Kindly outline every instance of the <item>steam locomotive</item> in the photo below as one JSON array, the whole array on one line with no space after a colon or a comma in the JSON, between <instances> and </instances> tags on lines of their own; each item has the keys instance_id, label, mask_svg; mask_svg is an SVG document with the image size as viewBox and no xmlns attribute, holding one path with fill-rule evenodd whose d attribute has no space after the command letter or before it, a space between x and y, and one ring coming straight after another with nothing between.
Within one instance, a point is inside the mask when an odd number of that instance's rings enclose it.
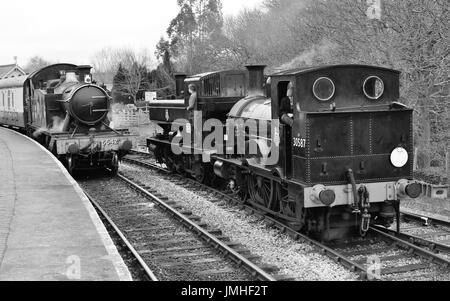
<instances>
[{"instance_id":1,"label":"steam locomotive","mask_svg":"<svg viewBox=\"0 0 450 301\"><path fill-rule=\"evenodd\" d=\"M116 130L110 127L108 116L110 108L110 97L106 90L92 82L91 67L68 64L55 64L36 71L29 75L0 80L0 124L12 127L24 131L43 145L62 161L67 167L68 171L73 174L76 170L107 167L113 174L118 172L119 161L133 146L134 137L126 130Z\"/></svg>"},{"instance_id":2,"label":"steam locomotive","mask_svg":"<svg viewBox=\"0 0 450 301\"><path fill-rule=\"evenodd\" d=\"M416 198L420 195L420 186L412 178L413 154L412 110L399 102L399 72L388 68L360 65L333 65L283 71L264 77L265 66L248 66L246 70L212 72L188 77L179 73L176 77L178 100L155 100L150 103L150 119L163 129L162 133L148 139L147 144L159 162L176 171L203 181L216 177L227 182L229 189L241 196L242 201L284 221L292 227L325 241L344 238L356 234L365 235L371 224L390 226L399 215L400 200L407 197ZM280 122L280 103L287 95L288 87L293 87L291 125ZM189 84L197 87L197 110L193 117L187 110L189 95L184 95Z\"/></svg>"}]
</instances>

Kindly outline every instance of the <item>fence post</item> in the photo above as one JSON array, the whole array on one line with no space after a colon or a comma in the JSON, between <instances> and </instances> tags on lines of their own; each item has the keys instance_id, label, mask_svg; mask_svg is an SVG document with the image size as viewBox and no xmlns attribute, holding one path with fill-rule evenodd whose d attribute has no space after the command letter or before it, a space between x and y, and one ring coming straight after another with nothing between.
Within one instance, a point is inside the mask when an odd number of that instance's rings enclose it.
<instances>
[{"instance_id":1,"label":"fence post","mask_svg":"<svg viewBox=\"0 0 450 301\"><path fill-rule=\"evenodd\" d=\"M416 148L418 147L414 148L414 156L413 167L413 171L417 171L417 162L418 152L418 148Z\"/></svg>"},{"instance_id":2,"label":"fence post","mask_svg":"<svg viewBox=\"0 0 450 301\"><path fill-rule=\"evenodd\" d=\"M447 151L445 157L445 164L447 180L447 184L450 184L450 155L449 151Z\"/></svg>"}]
</instances>

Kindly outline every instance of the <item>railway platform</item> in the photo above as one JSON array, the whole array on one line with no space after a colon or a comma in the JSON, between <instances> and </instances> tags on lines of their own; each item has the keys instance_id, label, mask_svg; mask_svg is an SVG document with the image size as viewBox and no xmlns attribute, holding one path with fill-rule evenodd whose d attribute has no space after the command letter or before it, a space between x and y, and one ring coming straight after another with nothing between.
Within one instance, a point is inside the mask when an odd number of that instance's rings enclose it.
<instances>
[{"instance_id":1,"label":"railway platform","mask_svg":"<svg viewBox=\"0 0 450 301\"><path fill-rule=\"evenodd\" d=\"M78 185L56 158L34 141L16 132L0 127L0 281L19 280L54 281L61 280L112 281L131 280L131 275L95 210Z\"/></svg>"}]
</instances>

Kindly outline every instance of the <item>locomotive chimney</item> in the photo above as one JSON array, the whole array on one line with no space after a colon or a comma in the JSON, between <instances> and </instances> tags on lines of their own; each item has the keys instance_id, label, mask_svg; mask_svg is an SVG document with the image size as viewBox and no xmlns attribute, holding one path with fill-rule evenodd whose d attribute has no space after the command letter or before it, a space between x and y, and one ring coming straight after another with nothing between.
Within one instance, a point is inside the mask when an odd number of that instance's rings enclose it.
<instances>
[{"instance_id":1,"label":"locomotive chimney","mask_svg":"<svg viewBox=\"0 0 450 301\"><path fill-rule=\"evenodd\" d=\"M181 98L185 96L183 95L186 94L183 90L184 90L184 81L186 78L187 77L186 74L182 73L175 73L174 76L175 76L176 88L176 96L177 98Z\"/></svg>"},{"instance_id":2,"label":"locomotive chimney","mask_svg":"<svg viewBox=\"0 0 450 301\"><path fill-rule=\"evenodd\" d=\"M266 65L248 65L246 67L248 71L249 75L248 82L248 94L249 96L256 95L265 95L264 90L264 80L265 82L264 71Z\"/></svg>"}]
</instances>

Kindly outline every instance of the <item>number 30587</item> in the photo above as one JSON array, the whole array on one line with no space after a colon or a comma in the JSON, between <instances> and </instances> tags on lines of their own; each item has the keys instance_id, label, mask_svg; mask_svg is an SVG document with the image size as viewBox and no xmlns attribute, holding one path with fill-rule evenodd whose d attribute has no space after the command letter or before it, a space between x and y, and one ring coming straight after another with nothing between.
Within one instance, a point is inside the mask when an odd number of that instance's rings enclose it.
<instances>
[{"instance_id":1,"label":"number 30587","mask_svg":"<svg viewBox=\"0 0 450 301\"><path fill-rule=\"evenodd\" d=\"M299 138L294 138L293 141L294 148L295 147L305 148L306 146L306 139Z\"/></svg>"}]
</instances>

